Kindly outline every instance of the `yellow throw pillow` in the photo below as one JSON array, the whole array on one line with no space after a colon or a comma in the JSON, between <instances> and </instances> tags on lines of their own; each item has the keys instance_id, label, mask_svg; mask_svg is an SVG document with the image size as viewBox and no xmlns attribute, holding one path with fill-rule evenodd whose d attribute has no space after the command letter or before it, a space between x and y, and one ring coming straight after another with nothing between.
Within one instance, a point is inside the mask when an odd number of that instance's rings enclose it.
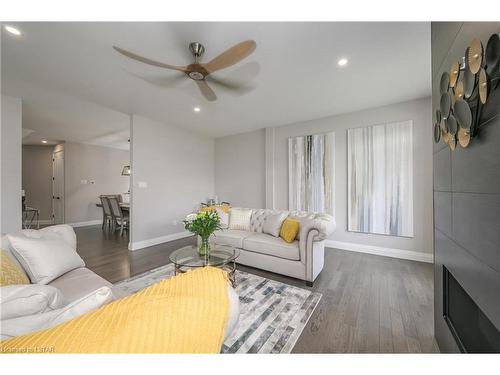
<instances>
[{"instance_id":1,"label":"yellow throw pillow","mask_svg":"<svg viewBox=\"0 0 500 375\"><path fill-rule=\"evenodd\" d=\"M286 219L285 219L282 225L280 232L280 237L285 241L289 243L293 242L295 239L299 231L300 222L296 220L288 218Z\"/></svg>"},{"instance_id":2,"label":"yellow throw pillow","mask_svg":"<svg viewBox=\"0 0 500 375\"><path fill-rule=\"evenodd\" d=\"M0 250L0 286L12 285L25 284L30 284L29 279L20 267L12 261L8 255L2 250Z\"/></svg>"}]
</instances>

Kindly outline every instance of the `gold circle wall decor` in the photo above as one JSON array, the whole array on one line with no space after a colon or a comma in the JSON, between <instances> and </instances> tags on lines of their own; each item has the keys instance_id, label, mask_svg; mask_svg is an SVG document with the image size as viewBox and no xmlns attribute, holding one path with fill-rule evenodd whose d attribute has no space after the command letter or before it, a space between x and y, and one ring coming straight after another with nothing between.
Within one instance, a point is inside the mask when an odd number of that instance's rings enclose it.
<instances>
[{"instance_id":1,"label":"gold circle wall decor","mask_svg":"<svg viewBox=\"0 0 500 375\"><path fill-rule=\"evenodd\" d=\"M460 145L464 148L468 147L471 138L469 130L463 128L459 128L458 133L458 140Z\"/></svg>"},{"instance_id":2,"label":"gold circle wall decor","mask_svg":"<svg viewBox=\"0 0 500 375\"><path fill-rule=\"evenodd\" d=\"M445 143L448 143L449 141L450 136L449 135L447 131L442 130L441 137Z\"/></svg>"},{"instance_id":3,"label":"gold circle wall decor","mask_svg":"<svg viewBox=\"0 0 500 375\"><path fill-rule=\"evenodd\" d=\"M472 95L474 91L476 84L476 75L469 70L464 71L464 77L463 81L464 87L464 95L462 95L466 98L470 98Z\"/></svg>"},{"instance_id":4,"label":"gold circle wall decor","mask_svg":"<svg viewBox=\"0 0 500 375\"><path fill-rule=\"evenodd\" d=\"M461 99L456 101L453 110L454 115L455 115L459 125L463 128L466 129L470 129L470 128L472 124L472 113L469 105L465 100Z\"/></svg>"},{"instance_id":5,"label":"gold circle wall decor","mask_svg":"<svg viewBox=\"0 0 500 375\"><path fill-rule=\"evenodd\" d=\"M455 136L451 136L450 134L448 141L448 144L451 150L454 151L456 149L457 141Z\"/></svg>"},{"instance_id":6,"label":"gold circle wall decor","mask_svg":"<svg viewBox=\"0 0 500 375\"><path fill-rule=\"evenodd\" d=\"M442 131L443 132L447 132L446 122L442 117L441 120L439 124L440 128Z\"/></svg>"},{"instance_id":7,"label":"gold circle wall decor","mask_svg":"<svg viewBox=\"0 0 500 375\"><path fill-rule=\"evenodd\" d=\"M476 38L470 42L469 49L467 59L470 72L474 74L478 73L478 72L481 67L482 62L483 58L483 47L481 41Z\"/></svg>"},{"instance_id":8,"label":"gold circle wall decor","mask_svg":"<svg viewBox=\"0 0 500 375\"><path fill-rule=\"evenodd\" d=\"M455 100L462 99L464 95L464 87L463 80L459 80L457 84L456 83L455 92Z\"/></svg>"},{"instance_id":9,"label":"gold circle wall decor","mask_svg":"<svg viewBox=\"0 0 500 375\"><path fill-rule=\"evenodd\" d=\"M439 142L441 138L441 130L438 122L437 121L434 125L434 139L435 143L439 143Z\"/></svg>"},{"instance_id":10,"label":"gold circle wall decor","mask_svg":"<svg viewBox=\"0 0 500 375\"><path fill-rule=\"evenodd\" d=\"M453 114L450 114L447 120L446 121L448 132L451 136L455 136L457 132L458 128L457 122Z\"/></svg>"},{"instance_id":11,"label":"gold circle wall decor","mask_svg":"<svg viewBox=\"0 0 500 375\"><path fill-rule=\"evenodd\" d=\"M489 92L489 86L488 77L486 72L484 68L481 68L479 72L479 94L480 100L482 104L486 104Z\"/></svg>"},{"instance_id":12,"label":"gold circle wall decor","mask_svg":"<svg viewBox=\"0 0 500 375\"><path fill-rule=\"evenodd\" d=\"M436 111L435 121L433 125L433 138L436 143L445 142L452 151L456 149L457 143L464 148L468 147L471 141L477 134L482 124L483 106L488 105L488 99L493 96L491 91L496 90L500 87L500 35L495 33L489 38L485 49L480 39L476 38L472 39L465 51L464 55L451 64L449 71L442 72L439 81L439 107Z\"/></svg>"},{"instance_id":13,"label":"gold circle wall decor","mask_svg":"<svg viewBox=\"0 0 500 375\"><path fill-rule=\"evenodd\" d=\"M451 99L450 94L448 92L441 94L440 104L440 108L442 119L446 120L448 117L450 113L451 107Z\"/></svg>"},{"instance_id":14,"label":"gold circle wall decor","mask_svg":"<svg viewBox=\"0 0 500 375\"><path fill-rule=\"evenodd\" d=\"M440 82L440 93L442 94L447 93L449 89L449 85L450 81L448 72L444 72L441 77Z\"/></svg>"},{"instance_id":15,"label":"gold circle wall decor","mask_svg":"<svg viewBox=\"0 0 500 375\"><path fill-rule=\"evenodd\" d=\"M460 71L458 62L454 62L451 66L449 76L449 86L453 88L456 84L459 76L460 75Z\"/></svg>"}]
</instances>

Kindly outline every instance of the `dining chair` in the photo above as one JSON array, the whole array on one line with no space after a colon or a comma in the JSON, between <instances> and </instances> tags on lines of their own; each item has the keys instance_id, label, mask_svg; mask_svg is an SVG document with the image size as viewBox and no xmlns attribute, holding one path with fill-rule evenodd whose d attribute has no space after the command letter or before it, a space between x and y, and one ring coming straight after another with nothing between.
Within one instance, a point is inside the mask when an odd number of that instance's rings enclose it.
<instances>
[{"instance_id":1,"label":"dining chair","mask_svg":"<svg viewBox=\"0 0 500 375\"><path fill-rule=\"evenodd\" d=\"M110 206L113 219L113 226L116 231L116 225L120 227L120 235L122 235L124 230L129 228L129 223L130 221L129 214L122 210L119 203L119 199L115 196L110 196L105 198L108 200Z\"/></svg>"},{"instance_id":2,"label":"dining chair","mask_svg":"<svg viewBox=\"0 0 500 375\"><path fill-rule=\"evenodd\" d=\"M100 195L102 196L99 196L101 202L103 213L103 220L102 227L103 231L107 225L109 229L111 229L113 221L113 217L110 205L108 201L104 195Z\"/></svg>"}]
</instances>

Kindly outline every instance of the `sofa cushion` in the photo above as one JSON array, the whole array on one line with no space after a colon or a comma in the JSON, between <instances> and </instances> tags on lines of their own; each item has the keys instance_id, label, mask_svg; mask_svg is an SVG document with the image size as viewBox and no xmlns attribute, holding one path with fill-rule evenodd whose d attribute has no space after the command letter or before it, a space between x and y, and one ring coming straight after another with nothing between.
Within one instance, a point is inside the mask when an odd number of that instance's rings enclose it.
<instances>
[{"instance_id":1,"label":"sofa cushion","mask_svg":"<svg viewBox=\"0 0 500 375\"><path fill-rule=\"evenodd\" d=\"M91 293L104 286L112 288L112 284L90 270L86 268L82 267L73 270L52 281L49 285L53 286L59 289L64 296L66 301L70 303L83 297Z\"/></svg>"},{"instance_id":2,"label":"sofa cushion","mask_svg":"<svg viewBox=\"0 0 500 375\"><path fill-rule=\"evenodd\" d=\"M73 319L84 314L92 311L112 301L113 297L112 290L108 287L102 287L75 301L58 309L52 310L37 314L19 317L2 321L1 330L1 339L7 339L18 336L27 334L44 329L50 328Z\"/></svg>"},{"instance_id":3,"label":"sofa cushion","mask_svg":"<svg viewBox=\"0 0 500 375\"><path fill-rule=\"evenodd\" d=\"M226 229L228 230L219 230L214 232L214 238L215 243L222 245L226 245L239 248L243 248L243 239L253 234L253 233L248 231L238 230Z\"/></svg>"},{"instance_id":4,"label":"sofa cushion","mask_svg":"<svg viewBox=\"0 0 500 375\"><path fill-rule=\"evenodd\" d=\"M298 241L293 241L292 243L288 243L279 237L277 238L267 234L257 233L253 233L243 240L243 249L250 251L282 258L292 260L300 260Z\"/></svg>"},{"instance_id":5,"label":"sofa cushion","mask_svg":"<svg viewBox=\"0 0 500 375\"><path fill-rule=\"evenodd\" d=\"M265 221L268 216L282 213L286 213L288 216L288 211L277 210L269 209L253 209L251 218L250 223L250 231L258 233L263 233L264 225Z\"/></svg>"},{"instance_id":6,"label":"sofa cushion","mask_svg":"<svg viewBox=\"0 0 500 375\"><path fill-rule=\"evenodd\" d=\"M28 234L23 232L18 234L8 235L8 238L17 259L22 263L23 267L28 274L32 283L42 284L46 284L65 273L74 269L85 266L84 262L73 247L67 242L57 237L57 235L52 233L48 236L36 237L32 237Z\"/></svg>"},{"instance_id":7,"label":"sofa cushion","mask_svg":"<svg viewBox=\"0 0 500 375\"><path fill-rule=\"evenodd\" d=\"M47 285L28 284L24 285L9 285L0 287L0 317L2 320L16 318L22 316L37 314L61 308L64 304L64 298L61 292L57 288Z\"/></svg>"},{"instance_id":8,"label":"sofa cushion","mask_svg":"<svg viewBox=\"0 0 500 375\"><path fill-rule=\"evenodd\" d=\"M265 233L271 235L275 237L279 237L280 230L283 223L288 214L284 212L281 212L281 213L269 215L266 217L263 228L263 233Z\"/></svg>"}]
</instances>

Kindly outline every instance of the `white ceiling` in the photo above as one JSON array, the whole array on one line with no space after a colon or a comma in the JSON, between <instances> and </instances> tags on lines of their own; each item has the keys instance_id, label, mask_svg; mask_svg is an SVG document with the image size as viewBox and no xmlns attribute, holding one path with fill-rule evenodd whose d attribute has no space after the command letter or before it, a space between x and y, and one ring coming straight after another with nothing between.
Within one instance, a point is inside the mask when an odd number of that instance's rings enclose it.
<instances>
[{"instance_id":1,"label":"white ceiling","mask_svg":"<svg viewBox=\"0 0 500 375\"><path fill-rule=\"evenodd\" d=\"M137 23L14 23L24 34L17 38L2 30L2 93L23 98L23 127L58 139L93 142L122 134L130 126L127 114L134 113L216 137L267 127L275 126L404 101L430 95L431 90L430 23ZM208 102L202 98L194 82L186 78L169 87L163 85L179 73L138 63L119 54L110 47L115 45L169 64L184 65L192 62L187 47L190 41L201 41L206 47L205 62L236 43L253 38L257 43L257 51L237 65L213 75L238 80L240 76L254 89L242 95L237 95L213 86L219 99L215 102ZM350 60L347 66L339 68L336 61L343 56ZM192 110L195 106L202 108L198 114Z\"/></svg>"}]
</instances>

